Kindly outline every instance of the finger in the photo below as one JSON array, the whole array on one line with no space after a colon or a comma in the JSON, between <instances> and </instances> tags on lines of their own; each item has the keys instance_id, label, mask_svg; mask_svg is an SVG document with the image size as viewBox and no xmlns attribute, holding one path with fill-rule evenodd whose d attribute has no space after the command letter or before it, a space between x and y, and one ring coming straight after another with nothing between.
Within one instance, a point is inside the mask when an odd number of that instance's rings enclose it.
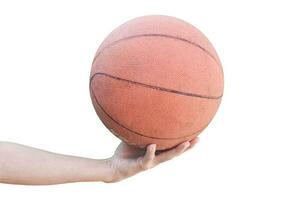
<instances>
[{"instance_id":1,"label":"finger","mask_svg":"<svg viewBox=\"0 0 300 200\"><path fill-rule=\"evenodd\" d=\"M147 148L144 158L144 162L147 162L153 160L155 158L156 144L151 144L147 146Z\"/></svg>"},{"instance_id":2,"label":"finger","mask_svg":"<svg viewBox=\"0 0 300 200\"><path fill-rule=\"evenodd\" d=\"M160 154L156 156L156 160L155 158L156 164L157 164L167 161L175 157L180 155L182 153L190 146L190 142L186 141L188 142L185 142L179 145L174 148Z\"/></svg>"},{"instance_id":3,"label":"finger","mask_svg":"<svg viewBox=\"0 0 300 200\"><path fill-rule=\"evenodd\" d=\"M140 167L145 170L150 168L155 157L156 148L156 144L151 144L147 146L147 149L145 154L142 160L141 165Z\"/></svg>"},{"instance_id":4,"label":"finger","mask_svg":"<svg viewBox=\"0 0 300 200\"><path fill-rule=\"evenodd\" d=\"M199 142L199 138L197 137L195 138L190 141L190 145L186 150L186 151L191 149Z\"/></svg>"}]
</instances>

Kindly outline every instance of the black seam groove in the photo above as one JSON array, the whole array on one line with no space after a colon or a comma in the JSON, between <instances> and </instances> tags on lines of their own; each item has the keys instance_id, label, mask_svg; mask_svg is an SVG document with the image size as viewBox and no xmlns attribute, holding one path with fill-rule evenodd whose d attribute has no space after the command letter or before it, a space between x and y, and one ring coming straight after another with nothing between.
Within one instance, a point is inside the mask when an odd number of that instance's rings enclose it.
<instances>
[{"instance_id":1,"label":"black seam groove","mask_svg":"<svg viewBox=\"0 0 300 200\"><path fill-rule=\"evenodd\" d=\"M151 89L158 90L164 92L174 93L175 94L187 96L201 98L208 99L217 100L222 98L222 95L218 96L209 96L197 94L185 92L180 91L166 88L157 86L150 85L143 83L130 80L114 76L106 73L98 72L91 76L90 81L91 82L94 77L99 75L102 76L108 77L119 81L123 81L128 83L138 85L144 87L150 88Z\"/></svg>"},{"instance_id":2,"label":"black seam groove","mask_svg":"<svg viewBox=\"0 0 300 200\"><path fill-rule=\"evenodd\" d=\"M113 121L118 125L127 130L137 135L148 138L163 140L175 140L184 138L189 137L195 135L201 131L204 129L202 129L192 134L180 137L174 138L162 138L150 136L143 135L143 134L132 130L128 128L116 120L110 115L109 115L101 105L98 100L94 93L93 88L92 90L91 81L90 84L90 89L91 93L94 98L96 102L96 103L105 114Z\"/></svg>"},{"instance_id":3,"label":"black seam groove","mask_svg":"<svg viewBox=\"0 0 300 200\"><path fill-rule=\"evenodd\" d=\"M161 37L173 39L182 41L188 43L197 47L204 51L208 55L216 62L220 65L219 61L208 51L205 48L198 44L187 39L175 36L163 34L138 34L140 35L135 35L123 38L113 42L104 47L103 48L101 51L99 51L97 55L96 54L92 63L93 64L97 58L105 49L110 47L122 41L123 41L135 38L142 37Z\"/></svg>"}]
</instances>

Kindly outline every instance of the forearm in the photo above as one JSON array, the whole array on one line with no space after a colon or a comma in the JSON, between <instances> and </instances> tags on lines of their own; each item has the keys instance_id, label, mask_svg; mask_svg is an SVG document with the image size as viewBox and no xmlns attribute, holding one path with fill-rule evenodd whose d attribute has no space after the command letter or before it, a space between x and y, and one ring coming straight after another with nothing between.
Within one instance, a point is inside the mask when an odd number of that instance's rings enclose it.
<instances>
[{"instance_id":1,"label":"forearm","mask_svg":"<svg viewBox=\"0 0 300 200\"><path fill-rule=\"evenodd\" d=\"M39 185L42 184L56 184L72 182L91 181L101 181L108 182L110 179L111 172L106 160L100 160L77 157L58 154L45 151L21 145L12 143L0 142L0 182L6 183L19 184Z\"/></svg>"}]
</instances>

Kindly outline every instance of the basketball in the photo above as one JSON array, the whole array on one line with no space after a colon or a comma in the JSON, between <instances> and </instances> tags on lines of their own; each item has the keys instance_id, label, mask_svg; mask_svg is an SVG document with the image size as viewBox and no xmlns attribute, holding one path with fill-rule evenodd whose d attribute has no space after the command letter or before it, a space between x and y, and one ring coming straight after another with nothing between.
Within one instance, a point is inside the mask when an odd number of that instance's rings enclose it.
<instances>
[{"instance_id":1,"label":"basketball","mask_svg":"<svg viewBox=\"0 0 300 200\"><path fill-rule=\"evenodd\" d=\"M128 144L142 148L149 144L155 143L159 150L171 148L185 141L191 140L201 133L210 123L217 111L223 95L223 72L220 60L213 46L202 32L187 22L173 17L165 16L143 16L132 20L120 26L110 33L100 46L97 51L93 61L90 76L90 91L92 102L97 114L105 126L115 135Z\"/></svg>"}]
</instances>

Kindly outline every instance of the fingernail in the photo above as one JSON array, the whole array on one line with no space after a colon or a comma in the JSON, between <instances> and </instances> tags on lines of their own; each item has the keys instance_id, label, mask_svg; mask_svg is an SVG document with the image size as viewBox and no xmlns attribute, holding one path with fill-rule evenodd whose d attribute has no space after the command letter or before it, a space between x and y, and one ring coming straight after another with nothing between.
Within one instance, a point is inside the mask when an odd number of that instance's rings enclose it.
<instances>
[{"instance_id":1,"label":"fingernail","mask_svg":"<svg viewBox=\"0 0 300 200\"><path fill-rule=\"evenodd\" d=\"M150 148L152 149L150 150L154 150L156 148L156 144L152 144Z\"/></svg>"}]
</instances>

